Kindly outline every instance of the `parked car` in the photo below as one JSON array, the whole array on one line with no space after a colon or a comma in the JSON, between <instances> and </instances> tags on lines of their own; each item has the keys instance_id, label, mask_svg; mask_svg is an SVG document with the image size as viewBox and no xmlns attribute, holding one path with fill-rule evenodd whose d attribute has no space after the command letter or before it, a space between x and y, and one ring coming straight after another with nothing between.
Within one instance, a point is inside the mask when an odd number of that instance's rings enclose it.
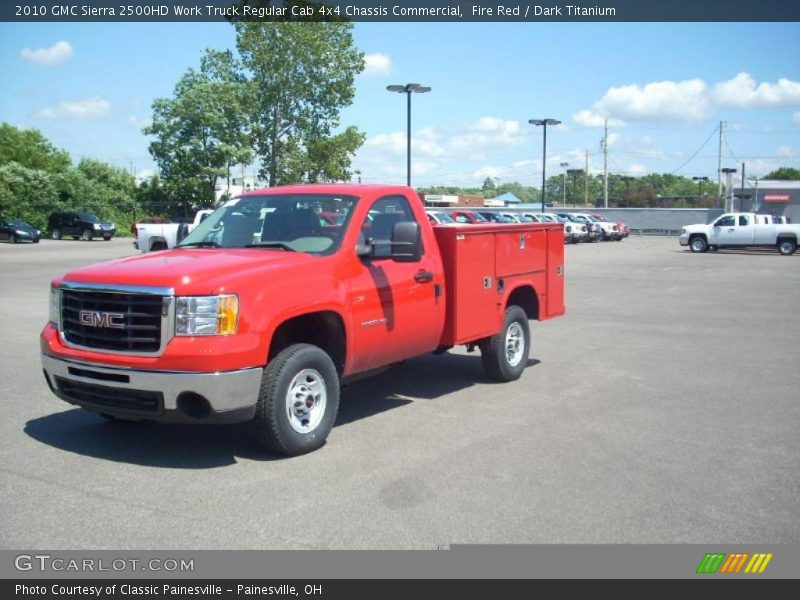
<instances>
[{"instance_id":1,"label":"parked car","mask_svg":"<svg viewBox=\"0 0 800 600\"><path fill-rule=\"evenodd\" d=\"M433 224L452 224L456 221L447 213L443 211L430 210L426 210L426 214L429 221Z\"/></svg>"},{"instance_id":2,"label":"parked car","mask_svg":"<svg viewBox=\"0 0 800 600\"><path fill-rule=\"evenodd\" d=\"M588 215L598 222L611 224L616 226L616 228L610 236L612 240L618 241L625 237L627 237L628 233L627 225L619 221L612 221L604 215L591 213L593 214ZM622 232L624 227L625 233Z\"/></svg>"},{"instance_id":3,"label":"parked car","mask_svg":"<svg viewBox=\"0 0 800 600\"><path fill-rule=\"evenodd\" d=\"M479 213L471 210L453 210L450 214L456 223L469 223L473 224L482 223L488 223L488 220Z\"/></svg>"},{"instance_id":4,"label":"parked car","mask_svg":"<svg viewBox=\"0 0 800 600\"><path fill-rule=\"evenodd\" d=\"M595 215L588 213L573 213L575 217L584 218L591 223L598 234L598 241L608 241L610 240L617 241L621 240L618 225L604 218L599 218Z\"/></svg>"},{"instance_id":5,"label":"parked car","mask_svg":"<svg viewBox=\"0 0 800 600\"><path fill-rule=\"evenodd\" d=\"M774 247L781 255L788 256L794 254L800 241L800 225L784 224L759 224L756 213L726 213L710 224L696 224L683 227L679 240L680 246L688 246L692 252L699 253L729 247Z\"/></svg>"},{"instance_id":6,"label":"parked car","mask_svg":"<svg viewBox=\"0 0 800 600\"><path fill-rule=\"evenodd\" d=\"M598 232L593 228L591 223L589 223L584 219L580 219L574 216L570 213L554 213L562 222L571 224L576 243L577 242L595 242L599 236Z\"/></svg>"},{"instance_id":7,"label":"parked car","mask_svg":"<svg viewBox=\"0 0 800 600\"><path fill-rule=\"evenodd\" d=\"M500 223L512 223L516 222L513 218L507 217L504 213L489 211L477 211L477 213L485 218L487 222Z\"/></svg>"},{"instance_id":8,"label":"parked car","mask_svg":"<svg viewBox=\"0 0 800 600\"><path fill-rule=\"evenodd\" d=\"M34 243L38 243L41 236L41 232L22 219L0 219L0 241L7 241L10 243L15 243L25 241L30 241Z\"/></svg>"},{"instance_id":9,"label":"parked car","mask_svg":"<svg viewBox=\"0 0 800 600\"><path fill-rule=\"evenodd\" d=\"M140 223L137 227L137 237L133 244L135 248L145 252L163 250L173 247L185 237L208 216L214 211L210 209L203 209L198 211L192 220L186 219L185 222L155 223L150 224Z\"/></svg>"},{"instance_id":10,"label":"parked car","mask_svg":"<svg viewBox=\"0 0 800 600\"><path fill-rule=\"evenodd\" d=\"M130 230L134 236L138 235L137 228L138 224L146 224L169 223L170 219L163 217L145 217L138 220L131 225Z\"/></svg>"},{"instance_id":11,"label":"parked car","mask_svg":"<svg viewBox=\"0 0 800 600\"><path fill-rule=\"evenodd\" d=\"M59 240L66 236L70 236L74 239L81 239L85 241L90 241L95 237L101 236L104 240L109 241L114 235L116 231L114 223L102 220L92 213L88 212L58 212L50 215L48 222L48 229L53 240Z\"/></svg>"},{"instance_id":12,"label":"parked car","mask_svg":"<svg viewBox=\"0 0 800 600\"><path fill-rule=\"evenodd\" d=\"M522 216L515 213L508 212L504 212L499 214L503 215L502 216L510 220L509 222L520 223L525 222L522 217Z\"/></svg>"}]
</instances>

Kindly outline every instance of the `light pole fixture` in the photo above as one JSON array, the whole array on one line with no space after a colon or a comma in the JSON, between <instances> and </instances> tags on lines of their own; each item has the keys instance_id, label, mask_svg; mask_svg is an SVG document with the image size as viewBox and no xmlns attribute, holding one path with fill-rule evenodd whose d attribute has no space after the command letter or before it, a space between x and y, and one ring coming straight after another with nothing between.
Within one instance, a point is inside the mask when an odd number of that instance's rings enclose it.
<instances>
[{"instance_id":1,"label":"light pole fixture","mask_svg":"<svg viewBox=\"0 0 800 600\"><path fill-rule=\"evenodd\" d=\"M563 199L563 205L566 206L566 170L570 163L565 162L561 162L560 165L563 170L562 177Z\"/></svg>"},{"instance_id":2,"label":"light pole fixture","mask_svg":"<svg viewBox=\"0 0 800 600\"><path fill-rule=\"evenodd\" d=\"M426 93L432 90L430 87L423 86L417 83L409 83L404 85L390 85L386 88L389 92L400 93L405 93L407 96L407 186L411 187L411 93Z\"/></svg>"},{"instance_id":3,"label":"light pole fixture","mask_svg":"<svg viewBox=\"0 0 800 600\"><path fill-rule=\"evenodd\" d=\"M362 183L361 178L361 174L362 174L361 170L354 170L353 174L357 176L358 183L360 184Z\"/></svg>"},{"instance_id":4,"label":"light pole fixture","mask_svg":"<svg viewBox=\"0 0 800 600\"><path fill-rule=\"evenodd\" d=\"M754 191L753 202L751 210L754 212L758 212L759 208L758 197L758 186L759 178L755 177L753 178L754 186Z\"/></svg>"},{"instance_id":5,"label":"light pole fixture","mask_svg":"<svg viewBox=\"0 0 800 600\"><path fill-rule=\"evenodd\" d=\"M726 194L725 207L726 211L732 212L733 208L733 193L732 178L733 174L737 172L737 169L733 168L721 168L721 173L725 174L726 180ZM730 203L730 209L728 207Z\"/></svg>"},{"instance_id":6,"label":"light pole fixture","mask_svg":"<svg viewBox=\"0 0 800 600\"><path fill-rule=\"evenodd\" d=\"M698 202L699 202L702 196L702 187L704 182L708 182L710 178L706 177L692 177L693 180L698 182Z\"/></svg>"},{"instance_id":7,"label":"light pole fixture","mask_svg":"<svg viewBox=\"0 0 800 600\"><path fill-rule=\"evenodd\" d=\"M541 207L541 211L545 213L545 198L546 176L546 152L547 126L550 125L554 126L561 124L561 121L551 118L545 119L530 119L528 123L537 126L543 126L543 148L542 171L542 186Z\"/></svg>"},{"instance_id":8,"label":"light pole fixture","mask_svg":"<svg viewBox=\"0 0 800 600\"><path fill-rule=\"evenodd\" d=\"M573 204L574 200L576 185L576 180L577 176L584 173L584 169L567 169L566 173L571 177L572 181L572 194L570 197Z\"/></svg>"}]
</instances>

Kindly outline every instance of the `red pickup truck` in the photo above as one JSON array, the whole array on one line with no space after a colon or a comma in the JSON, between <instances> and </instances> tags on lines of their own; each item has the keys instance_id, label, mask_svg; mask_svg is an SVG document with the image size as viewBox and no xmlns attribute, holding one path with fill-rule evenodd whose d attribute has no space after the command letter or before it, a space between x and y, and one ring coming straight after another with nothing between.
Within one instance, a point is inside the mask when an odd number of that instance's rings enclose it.
<instances>
[{"instance_id":1,"label":"red pickup truck","mask_svg":"<svg viewBox=\"0 0 800 600\"><path fill-rule=\"evenodd\" d=\"M225 203L173 249L110 261L77 269L51 282L50 320L39 337L47 386L61 399L112 419L191 423L252 422L256 438L269 449L288 455L303 454L323 445L337 415L340 381L417 356L461 345L480 349L485 372L495 381L517 380L527 363L530 344L529 319L544 320L564 314L564 249L561 223L545 223L431 226L415 191L397 186L326 184L281 187L247 193ZM320 211L344 216L338 224L321 222Z\"/></svg>"}]
</instances>

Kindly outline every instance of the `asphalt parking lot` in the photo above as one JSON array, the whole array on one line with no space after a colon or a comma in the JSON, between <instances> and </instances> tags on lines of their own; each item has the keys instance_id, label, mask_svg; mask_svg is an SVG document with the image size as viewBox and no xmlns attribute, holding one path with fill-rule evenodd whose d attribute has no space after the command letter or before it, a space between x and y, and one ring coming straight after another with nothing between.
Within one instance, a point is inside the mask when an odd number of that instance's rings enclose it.
<instances>
[{"instance_id":1,"label":"asphalt parking lot","mask_svg":"<svg viewBox=\"0 0 800 600\"><path fill-rule=\"evenodd\" d=\"M675 238L630 238L622 242L566 247L568 316L533 325L532 362L519 382L489 384L482 374L479 355L459 351L412 360L388 373L344 389L339 419L324 449L290 460L266 454L250 438L245 426L193 427L111 423L59 401L47 390L41 372L37 335L47 318L48 280L75 266L134 253L130 240L83 242L43 240L39 245L0 245L3 309L0 313L0 388L4 411L0 421L2 549L432 549L453 543L800 543L800 391L798 301L800 294L800 254L783 258L774 251L731 251L694 255L680 248Z\"/></svg>"}]
</instances>

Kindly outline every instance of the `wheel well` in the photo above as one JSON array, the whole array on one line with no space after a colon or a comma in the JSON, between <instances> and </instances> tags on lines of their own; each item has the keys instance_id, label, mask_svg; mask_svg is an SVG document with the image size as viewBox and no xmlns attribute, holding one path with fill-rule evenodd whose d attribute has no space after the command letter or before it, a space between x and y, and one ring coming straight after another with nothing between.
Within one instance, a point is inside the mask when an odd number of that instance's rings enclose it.
<instances>
[{"instance_id":1,"label":"wheel well","mask_svg":"<svg viewBox=\"0 0 800 600\"><path fill-rule=\"evenodd\" d=\"M691 233L689 239L691 240L699 237L705 239L703 240L707 240L707 238L705 234L701 233Z\"/></svg>"},{"instance_id":2,"label":"wheel well","mask_svg":"<svg viewBox=\"0 0 800 600\"><path fill-rule=\"evenodd\" d=\"M164 250L168 248L166 240L162 238L151 238L150 243L150 250L153 251L160 250Z\"/></svg>"},{"instance_id":3,"label":"wheel well","mask_svg":"<svg viewBox=\"0 0 800 600\"><path fill-rule=\"evenodd\" d=\"M798 241L797 237L791 234L780 234L777 238L777 242L775 243L780 243L783 241L790 241L795 243L796 245Z\"/></svg>"},{"instance_id":4,"label":"wheel well","mask_svg":"<svg viewBox=\"0 0 800 600\"><path fill-rule=\"evenodd\" d=\"M510 294L506 306L516 305L521 307L526 313L529 319L539 319L539 305L538 298L534 290L531 286L524 286L516 289Z\"/></svg>"},{"instance_id":5,"label":"wheel well","mask_svg":"<svg viewBox=\"0 0 800 600\"><path fill-rule=\"evenodd\" d=\"M346 354L346 334L342 318L336 313L330 310L298 316L284 322L277 328L272 338L267 360L271 360L287 347L297 343L306 343L314 345L325 351L331 358L340 376L344 369Z\"/></svg>"}]
</instances>

